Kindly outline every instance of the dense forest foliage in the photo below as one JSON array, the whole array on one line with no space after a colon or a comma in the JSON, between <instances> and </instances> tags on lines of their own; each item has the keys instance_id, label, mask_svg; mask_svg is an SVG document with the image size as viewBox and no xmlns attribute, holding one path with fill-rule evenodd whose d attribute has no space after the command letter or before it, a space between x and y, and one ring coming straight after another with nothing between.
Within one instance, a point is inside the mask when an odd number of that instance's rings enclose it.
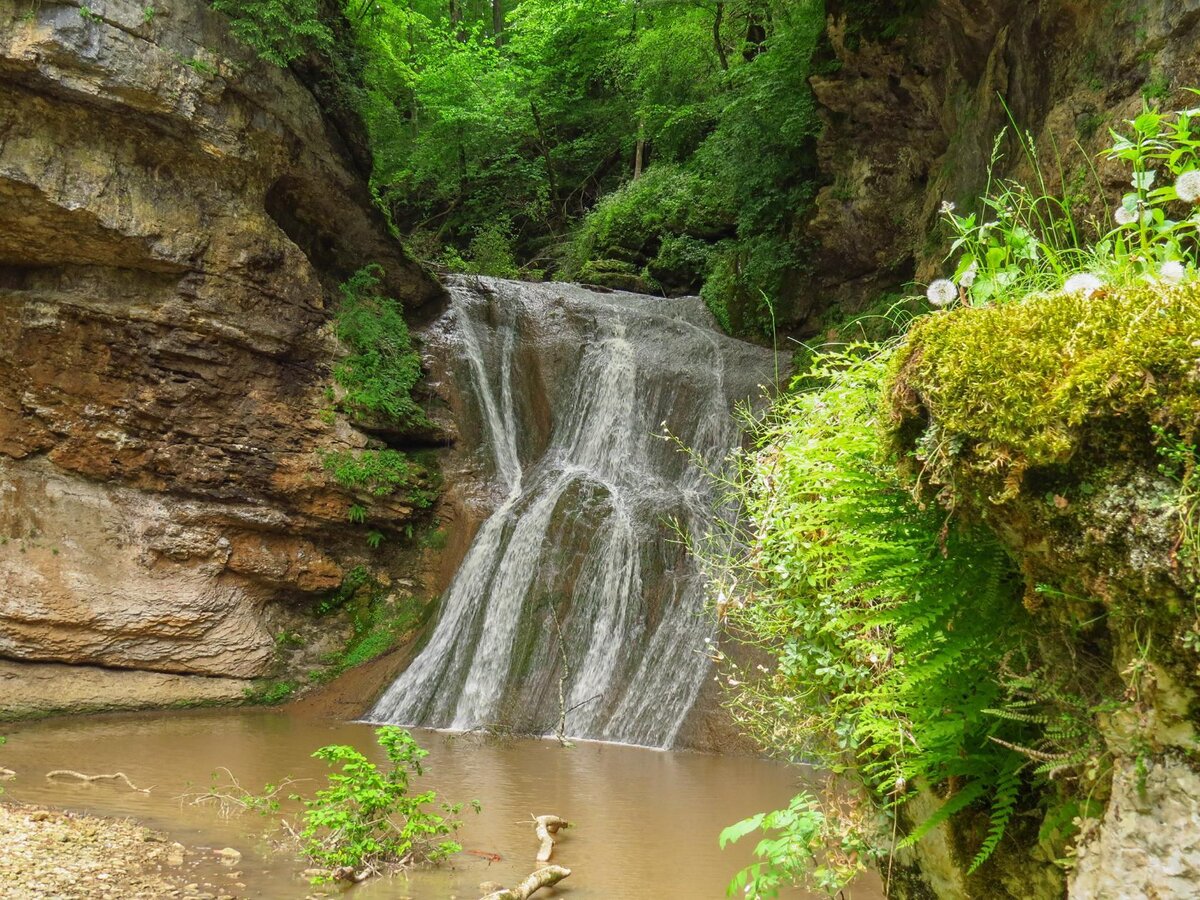
<instances>
[{"instance_id":1,"label":"dense forest foliage","mask_svg":"<svg viewBox=\"0 0 1200 900\"><path fill-rule=\"evenodd\" d=\"M236 32L279 65L311 51L338 57L352 101L367 122L374 156L373 188L416 254L448 269L514 277L559 277L652 293L701 292L723 324L734 331L767 331L771 302L785 295L805 264L801 224L815 190L813 140L818 124L808 82L827 14L822 0L382 0L350 1L341 13L351 24L352 37L312 0L214 0L214 6L232 16ZM867 8L861 22L876 24Z\"/></svg>"},{"instance_id":2,"label":"dense forest foliage","mask_svg":"<svg viewBox=\"0 0 1200 900\"><path fill-rule=\"evenodd\" d=\"M778 297L788 273L800 264L797 224L812 193L811 138L817 125L806 77L825 18L822 2L566 0L385 2L364 9L357 31L369 49L367 117L376 154L376 186L413 248L454 268L501 275L557 276L652 292L692 292L701 290L728 327L752 324L729 321L728 309L760 310L762 296Z\"/></svg>"}]
</instances>

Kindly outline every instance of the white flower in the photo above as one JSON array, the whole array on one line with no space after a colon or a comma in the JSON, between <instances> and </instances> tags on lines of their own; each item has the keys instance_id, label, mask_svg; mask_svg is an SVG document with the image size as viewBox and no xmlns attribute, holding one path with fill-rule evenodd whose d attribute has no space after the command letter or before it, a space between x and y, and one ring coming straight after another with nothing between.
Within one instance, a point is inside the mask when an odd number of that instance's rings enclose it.
<instances>
[{"instance_id":1,"label":"white flower","mask_svg":"<svg viewBox=\"0 0 1200 900\"><path fill-rule=\"evenodd\" d=\"M974 260L962 274L959 279L959 283L961 287L968 289L972 286L976 278L978 271L978 262Z\"/></svg>"},{"instance_id":2,"label":"white flower","mask_svg":"<svg viewBox=\"0 0 1200 900\"><path fill-rule=\"evenodd\" d=\"M1193 170L1181 174L1175 184L1175 189L1179 199L1187 203L1195 203L1200 202L1200 170Z\"/></svg>"},{"instance_id":3,"label":"white flower","mask_svg":"<svg viewBox=\"0 0 1200 900\"><path fill-rule=\"evenodd\" d=\"M947 279L937 279L927 287L926 295L930 303L939 307L943 307L953 302L958 296L958 291L953 282Z\"/></svg>"},{"instance_id":4,"label":"white flower","mask_svg":"<svg viewBox=\"0 0 1200 900\"><path fill-rule=\"evenodd\" d=\"M1088 273L1081 273L1072 276L1065 282L1063 288L1064 292L1069 294L1082 293L1085 298L1089 297L1103 286L1103 282L1095 275Z\"/></svg>"},{"instance_id":5,"label":"white flower","mask_svg":"<svg viewBox=\"0 0 1200 900\"><path fill-rule=\"evenodd\" d=\"M1123 206L1120 206L1114 214L1114 218L1118 226L1124 226L1133 224L1138 221L1138 216L1136 212L1131 211Z\"/></svg>"},{"instance_id":6,"label":"white flower","mask_svg":"<svg viewBox=\"0 0 1200 900\"><path fill-rule=\"evenodd\" d=\"M940 208L940 213L943 215L950 215L955 211L956 207L955 203L951 201L942 201Z\"/></svg>"},{"instance_id":7,"label":"white flower","mask_svg":"<svg viewBox=\"0 0 1200 900\"><path fill-rule=\"evenodd\" d=\"M1162 281L1172 285L1177 285L1181 283L1186 275L1186 271L1184 265L1177 261L1169 261L1162 264L1159 270L1159 274Z\"/></svg>"}]
</instances>

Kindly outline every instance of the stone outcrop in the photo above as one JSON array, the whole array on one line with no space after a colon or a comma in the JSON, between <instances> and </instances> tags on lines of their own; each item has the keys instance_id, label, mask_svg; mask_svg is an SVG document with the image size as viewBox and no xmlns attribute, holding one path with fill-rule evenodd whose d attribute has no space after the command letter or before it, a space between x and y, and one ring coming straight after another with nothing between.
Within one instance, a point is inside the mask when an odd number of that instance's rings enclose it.
<instances>
[{"instance_id":1,"label":"stone outcrop","mask_svg":"<svg viewBox=\"0 0 1200 900\"><path fill-rule=\"evenodd\" d=\"M1145 3L1082 3L1077 0L936 0L884 5L897 35L883 40L853 33L846 23L862 16L861 5L846 0L830 0L829 48L836 65L811 80L824 126L817 148L822 183L806 234L813 248L813 278L801 288L811 316L830 306L862 308L914 278L924 281L945 275L945 241L938 237L938 211L944 200L970 211L984 185L996 137L1004 128L1027 130L1033 137L1050 191L1061 190L1063 177L1077 202L1088 204L1087 214L1103 217L1099 194L1120 195L1126 179L1120 167L1097 160L1096 154L1110 144L1108 129L1140 113L1144 95L1173 109L1195 104L1184 88L1200 84L1200 4L1193 0L1151 0ZM1015 140L1003 141L997 175L1031 175L1030 163Z\"/></svg>"},{"instance_id":2,"label":"stone outcrop","mask_svg":"<svg viewBox=\"0 0 1200 900\"><path fill-rule=\"evenodd\" d=\"M0 657L26 664L59 664L56 681L132 683L124 669L164 673L158 692L137 686L142 702L192 701L240 691L241 680L269 674L275 662L274 635L306 598L331 589L366 549L361 534L346 535L346 513L353 499L322 470L319 450L365 447L373 439L326 413L330 366L339 351L327 322L336 284L367 262L385 267L385 289L417 317L440 306L441 289L403 253L369 199L359 136L323 117L312 91L294 73L264 64L229 35L226 22L198 0L15 3L0 0ZM414 512L401 501L372 507L373 529L402 529Z\"/></svg>"}]
</instances>

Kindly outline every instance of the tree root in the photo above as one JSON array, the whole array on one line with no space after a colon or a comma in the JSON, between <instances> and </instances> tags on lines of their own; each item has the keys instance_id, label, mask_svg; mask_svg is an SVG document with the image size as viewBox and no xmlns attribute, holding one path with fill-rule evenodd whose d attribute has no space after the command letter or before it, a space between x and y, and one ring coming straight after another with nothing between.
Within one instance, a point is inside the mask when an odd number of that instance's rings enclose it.
<instances>
[{"instance_id":1,"label":"tree root","mask_svg":"<svg viewBox=\"0 0 1200 900\"><path fill-rule=\"evenodd\" d=\"M535 831L541 843L539 851L535 860L540 863L548 862L551 857L555 843L555 835L559 830L570 827L568 822L554 815L534 816Z\"/></svg>"},{"instance_id":2,"label":"tree root","mask_svg":"<svg viewBox=\"0 0 1200 900\"><path fill-rule=\"evenodd\" d=\"M88 775L77 771L64 769L48 772L45 777L50 780L60 777L71 777L88 783L100 780L122 780L133 792L150 793L150 789L144 789L136 787L125 774L121 772L106 774Z\"/></svg>"},{"instance_id":3,"label":"tree root","mask_svg":"<svg viewBox=\"0 0 1200 900\"><path fill-rule=\"evenodd\" d=\"M554 885L571 874L571 870L557 865L553 865L539 869L531 874L516 887L499 891L487 895L480 900L527 900L535 893L542 888Z\"/></svg>"}]
</instances>

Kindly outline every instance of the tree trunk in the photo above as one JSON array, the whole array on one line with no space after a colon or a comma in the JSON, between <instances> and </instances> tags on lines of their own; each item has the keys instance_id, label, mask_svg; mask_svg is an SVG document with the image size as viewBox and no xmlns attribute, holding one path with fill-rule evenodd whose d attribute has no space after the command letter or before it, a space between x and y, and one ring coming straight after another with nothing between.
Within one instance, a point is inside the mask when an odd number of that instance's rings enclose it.
<instances>
[{"instance_id":1,"label":"tree trunk","mask_svg":"<svg viewBox=\"0 0 1200 900\"><path fill-rule=\"evenodd\" d=\"M550 197L552 201L557 195L557 189L556 180L543 123L538 107L534 101L530 100L531 110L539 136L539 142L546 168Z\"/></svg>"},{"instance_id":2,"label":"tree trunk","mask_svg":"<svg viewBox=\"0 0 1200 900\"><path fill-rule=\"evenodd\" d=\"M724 71L728 71L729 67L728 59L721 34L721 29L724 16L725 6L724 2L717 2L713 27L713 32L714 42L721 66Z\"/></svg>"},{"instance_id":3,"label":"tree trunk","mask_svg":"<svg viewBox=\"0 0 1200 900\"><path fill-rule=\"evenodd\" d=\"M495 44L498 48L502 45L503 41L504 17L503 4L502 0L492 0L492 25Z\"/></svg>"},{"instance_id":4,"label":"tree trunk","mask_svg":"<svg viewBox=\"0 0 1200 900\"><path fill-rule=\"evenodd\" d=\"M745 40L743 47L743 56L746 62L752 62L762 51L767 38L767 13L759 3L753 3L748 6Z\"/></svg>"},{"instance_id":5,"label":"tree trunk","mask_svg":"<svg viewBox=\"0 0 1200 900\"><path fill-rule=\"evenodd\" d=\"M645 147L645 121L644 118L639 121L635 154L633 179L636 180L641 176L643 170Z\"/></svg>"},{"instance_id":6,"label":"tree trunk","mask_svg":"<svg viewBox=\"0 0 1200 900\"><path fill-rule=\"evenodd\" d=\"M571 870L558 866L548 866L534 872L530 875L515 888L495 892L487 895L481 900L526 900L541 888L554 885L571 874Z\"/></svg>"},{"instance_id":7,"label":"tree trunk","mask_svg":"<svg viewBox=\"0 0 1200 900\"><path fill-rule=\"evenodd\" d=\"M468 36L466 30L462 27L463 17L463 13L462 0L449 0L449 12L451 25L456 31L456 37L461 42L465 42Z\"/></svg>"}]
</instances>

